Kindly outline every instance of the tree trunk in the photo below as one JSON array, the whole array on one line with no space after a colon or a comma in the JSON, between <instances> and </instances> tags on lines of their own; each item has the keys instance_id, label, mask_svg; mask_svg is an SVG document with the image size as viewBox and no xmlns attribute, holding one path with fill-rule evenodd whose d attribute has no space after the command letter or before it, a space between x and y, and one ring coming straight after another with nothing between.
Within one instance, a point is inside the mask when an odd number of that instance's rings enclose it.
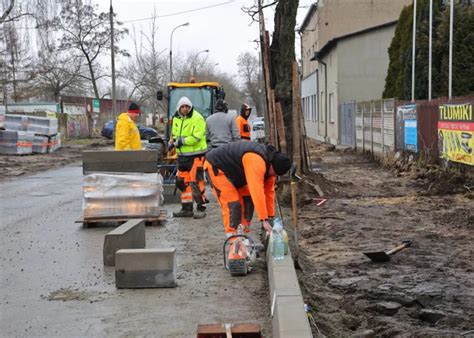
<instances>
[{"instance_id":1,"label":"tree trunk","mask_svg":"<svg viewBox=\"0 0 474 338\"><path fill-rule=\"evenodd\" d=\"M87 62L91 78L92 86L93 84L94 94L96 99L100 99L100 98L99 94L95 77L95 74L92 66L92 62L88 59L90 58L86 56L87 60Z\"/></svg>"},{"instance_id":2,"label":"tree trunk","mask_svg":"<svg viewBox=\"0 0 474 338\"><path fill-rule=\"evenodd\" d=\"M296 62L294 49L295 39L296 16L299 0L280 0L276 6L275 15L275 30L273 36L273 40L270 49L271 79L271 86L275 91L275 100L280 103L282 110L284 123L286 130L292 131L293 119L292 114L293 110L292 103L292 72L293 62ZM286 135L286 146L291 157L293 156L293 136L298 137L289 132Z\"/></svg>"}]
</instances>

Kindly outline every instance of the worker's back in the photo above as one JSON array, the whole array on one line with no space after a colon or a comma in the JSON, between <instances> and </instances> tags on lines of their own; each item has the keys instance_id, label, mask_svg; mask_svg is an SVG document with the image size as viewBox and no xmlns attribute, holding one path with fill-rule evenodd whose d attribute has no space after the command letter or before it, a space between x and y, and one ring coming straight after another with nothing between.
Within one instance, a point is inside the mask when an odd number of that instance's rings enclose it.
<instances>
[{"instance_id":1,"label":"worker's back","mask_svg":"<svg viewBox=\"0 0 474 338\"><path fill-rule=\"evenodd\" d=\"M240 140L240 135L236 124L235 119L226 113L222 112L217 112L207 118L206 123L206 138L210 147L212 148L216 148L222 145L235 141Z\"/></svg>"}]
</instances>

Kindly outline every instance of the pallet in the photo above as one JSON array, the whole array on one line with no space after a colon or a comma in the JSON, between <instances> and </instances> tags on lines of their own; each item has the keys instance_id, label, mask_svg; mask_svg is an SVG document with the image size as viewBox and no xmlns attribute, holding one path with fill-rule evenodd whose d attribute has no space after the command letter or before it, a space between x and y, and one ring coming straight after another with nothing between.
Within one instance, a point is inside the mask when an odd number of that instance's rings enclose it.
<instances>
[{"instance_id":1,"label":"pallet","mask_svg":"<svg viewBox=\"0 0 474 338\"><path fill-rule=\"evenodd\" d=\"M167 210L161 209L159 215L152 215L154 216L146 215L141 215L125 216L121 215L119 216L109 216L99 217L83 218L76 220L75 223L82 223L84 228L96 227L104 224L105 223L114 223L121 224L131 219L145 219L145 225L154 226L160 225L162 222L166 221L167 217Z\"/></svg>"}]
</instances>

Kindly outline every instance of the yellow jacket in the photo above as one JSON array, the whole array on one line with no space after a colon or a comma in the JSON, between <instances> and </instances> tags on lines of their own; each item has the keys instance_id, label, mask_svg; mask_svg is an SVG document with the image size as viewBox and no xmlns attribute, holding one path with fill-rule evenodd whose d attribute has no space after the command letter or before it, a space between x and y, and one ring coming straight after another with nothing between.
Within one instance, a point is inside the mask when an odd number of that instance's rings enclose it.
<instances>
[{"instance_id":1,"label":"yellow jacket","mask_svg":"<svg viewBox=\"0 0 474 338\"><path fill-rule=\"evenodd\" d=\"M115 150L141 150L141 143L139 131L136 125L132 119L124 112L119 115L118 120L116 124L115 137Z\"/></svg>"}]
</instances>

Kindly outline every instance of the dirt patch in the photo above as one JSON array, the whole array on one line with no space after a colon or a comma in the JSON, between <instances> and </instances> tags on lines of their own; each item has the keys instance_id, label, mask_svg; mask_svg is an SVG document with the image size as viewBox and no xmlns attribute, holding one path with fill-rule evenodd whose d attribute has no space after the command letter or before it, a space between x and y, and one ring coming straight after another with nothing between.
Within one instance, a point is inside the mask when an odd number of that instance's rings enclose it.
<instances>
[{"instance_id":1,"label":"dirt patch","mask_svg":"<svg viewBox=\"0 0 474 338\"><path fill-rule=\"evenodd\" d=\"M406 336L455 335L471 330L474 316L474 250L471 242L474 237L474 216L472 194L465 186L466 180L448 181L442 178L434 179L431 190L449 183L449 194L443 194L441 190L436 190L436 194L426 192L429 185L419 183L412 173L401 175L396 170L388 171L376 162L352 152L330 151L323 147L315 147L313 158L317 158L316 164L327 190L327 202L318 207L314 201L300 205L299 212L300 239L299 276L306 301L311 305L315 322L313 333L318 336L316 325L325 336L351 336L369 332L378 337ZM406 239L413 240L413 245L393 256L390 262L374 264L362 254L368 251L388 251ZM315 192L310 192L311 197L317 196Z\"/></svg>"},{"instance_id":2,"label":"dirt patch","mask_svg":"<svg viewBox=\"0 0 474 338\"><path fill-rule=\"evenodd\" d=\"M61 148L55 152L48 154L16 155L0 155L0 181L11 179L20 176L27 175L46 170L60 167L81 160L83 150L93 150L109 148L113 149L113 143L109 140L96 138L98 139L89 139L73 140L64 142Z\"/></svg>"},{"instance_id":3,"label":"dirt patch","mask_svg":"<svg viewBox=\"0 0 474 338\"><path fill-rule=\"evenodd\" d=\"M40 295L40 297L49 301L88 301L91 303L93 303L104 299L107 293L106 291L97 293L86 291L80 290L77 288L62 288L52 292L47 296Z\"/></svg>"}]
</instances>

